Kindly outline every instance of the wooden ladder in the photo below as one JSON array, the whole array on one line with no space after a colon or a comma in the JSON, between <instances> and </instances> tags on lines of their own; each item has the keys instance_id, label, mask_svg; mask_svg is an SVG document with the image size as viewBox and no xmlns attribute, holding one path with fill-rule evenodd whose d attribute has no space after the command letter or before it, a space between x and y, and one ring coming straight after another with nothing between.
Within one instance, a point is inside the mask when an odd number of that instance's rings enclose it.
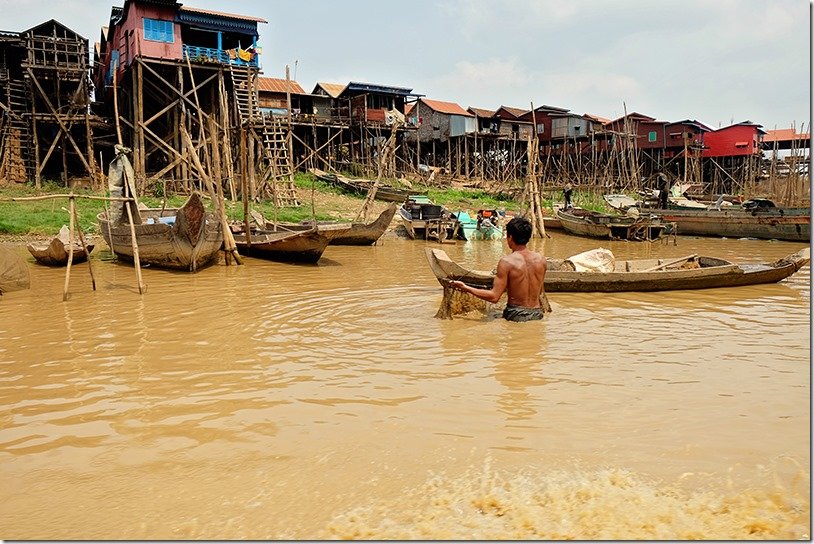
<instances>
[{"instance_id":1,"label":"wooden ladder","mask_svg":"<svg viewBox=\"0 0 814 544\"><path fill-rule=\"evenodd\" d=\"M259 121L262 117L259 107L258 95L256 87L256 83L257 71L249 68L230 65L230 73L233 86L234 99L238 116L242 125L250 122Z\"/></svg>"},{"instance_id":2,"label":"wooden ladder","mask_svg":"<svg viewBox=\"0 0 814 544\"><path fill-rule=\"evenodd\" d=\"M12 112L8 117L2 135L3 141L1 146L8 158L7 169L12 172L16 171L25 175L27 181L34 178L34 166L32 161L33 153L33 142L31 134L31 124L25 82L8 78L7 91L7 105Z\"/></svg>"},{"instance_id":3,"label":"wooden ladder","mask_svg":"<svg viewBox=\"0 0 814 544\"><path fill-rule=\"evenodd\" d=\"M264 116L259 127L263 145L263 158L269 170L264 177L276 190L272 190L275 203L278 207L296 207L300 205L293 179L293 166L289 151L289 145L290 131L285 128L282 120Z\"/></svg>"}]
</instances>

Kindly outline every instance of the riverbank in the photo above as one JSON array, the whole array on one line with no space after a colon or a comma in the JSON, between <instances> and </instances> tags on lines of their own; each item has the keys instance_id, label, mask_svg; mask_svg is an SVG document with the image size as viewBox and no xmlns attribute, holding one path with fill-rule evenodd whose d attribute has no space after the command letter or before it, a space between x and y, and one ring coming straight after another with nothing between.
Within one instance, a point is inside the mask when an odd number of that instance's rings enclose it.
<instances>
[{"instance_id":1,"label":"riverbank","mask_svg":"<svg viewBox=\"0 0 814 544\"><path fill-rule=\"evenodd\" d=\"M27 183L12 186L0 187L0 241L11 243L47 239L54 235L62 225L68 223L68 195L71 191L62 185L46 184L40 191ZM295 185L300 206L276 209L270 200L252 202L250 208L271 220L294 222L315 218L321 221L351 221L357 219L364 201L364 195L349 194L320 180L308 173L298 173L295 177ZM432 200L453 210L466 210L471 212L483 208L503 209L509 211L518 211L521 206L519 202L506 198L497 198L482 190L457 187L451 188L416 187L416 192L426 192ZM105 201L76 198L76 207L80 226L85 233L98 234L97 215L105 209ZM178 195L163 198L153 195L143 195L138 200L148 207L181 207L186 196ZM226 215L232 220L239 221L243 219L244 207L241 201L226 200ZM391 203L375 200L368 207L367 219L373 219ZM11 198L26 198L63 193L67 198L29 201L10 201ZM74 194L82 196L106 196L106 193L91 190L83 187L73 189Z\"/></svg>"}]
</instances>

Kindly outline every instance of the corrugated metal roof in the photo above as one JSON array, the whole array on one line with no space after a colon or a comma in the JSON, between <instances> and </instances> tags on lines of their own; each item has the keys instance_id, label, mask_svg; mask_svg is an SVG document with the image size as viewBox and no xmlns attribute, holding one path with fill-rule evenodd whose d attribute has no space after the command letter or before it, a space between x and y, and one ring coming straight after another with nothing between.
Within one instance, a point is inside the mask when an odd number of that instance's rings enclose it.
<instances>
[{"instance_id":1,"label":"corrugated metal roof","mask_svg":"<svg viewBox=\"0 0 814 544\"><path fill-rule=\"evenodd\" d=\"M261 92L267 92L286 93L286 80L277 78L258 77L256 84L257 90ZM306 94L300 85L294 80L289 80L289 89L291 93L300 94Z\"/></svg>"},{"instance_id":2,"label":"corrugated metal roof","mask_svg":"<svg viewBox=\"0 0 814 544\"><path fill-rule=\"evenodd\" d=\"M408 88L385 85L374 84L362 82L349 82L345 90L365 92L371 92L383 94L391 94L401 96L406 96L412 94L412 89Z\"/></svg>"},{"instance_id":3,"label":"corrugated metal roof","mask_svg":"<svg viewBox=\"0 0 814 544\"><path fill-rule=\"evenodd\" d=\"M405 115L410 113L413 109L415 105L415 103L407 103L409 104L405 104Z\"/></svg>"},{"instance_id":4,"label":"corrugated metal roof","mask_svg":"<svg viewBox=\"0 0 814 544\"><path fill-rule=\"evenodd\" d=\"M582 116L590 120L592 120L600 123L604 125L610 123L611 121L610 119L595 115L587 113L586 113Z\"/></svg>"},{"instance_id":5,"label":"corrugated metal roof","mask_svg":"<svg viewBox=\"0 0 814 544\"><path fill-rule=\"evenodd\" d=\"M344 91L346 85L330 83L318 82L316 85L315 90L316 92L316 87L320 87L332 98L338 98L340 94Z\"/></svg>"},{"instance_id":6,"label":"corrugated metal roof","mask_svg":"<svg viewBox=\"0 0 814 544\"><path fill-rule=\"evenodd\" d=\"M773 142L788 142L798 140L810 140L810 133L798 133L793 129L778 129L776 130L767 130L763 140L764 143Z\"/></svg>"},{"instance_id":7,"label":"corrugated metal roof","mask_svg":"<svg viewBox=\"0 0 814 544\"><path fill-rule=\"evenodd\" d=\"M495 111L491 110L483 109L481 108L469 107L468 110L469 111L478 117L486 118L490 118L495 116Z\"/></svg>"},{"instance_id":8,"label":"corrugated metal roof","mask_svg":"<svg viewBox=\"0 0 814 544\"><path fill-rule=\"evenodd\" d=\"M465 110L459 105L455 103L422 98L421 101L433 110L440 113L472 117L473 115Z\"/></svg>"},{"instance_id":9,"label":"corrugated metal roof","mask_svg":"<svg viewBox=\"0 0 814 544\"><path fill-rule=\"evenodd\" d=\"M530 110L525 110L523 109L504 106L501 106L498 111L502 109L507 112L516 117L520 117L526 114Z\"/></svg>"},{"instance_id":10,"label":"corrugated metal roof","mask_svg":"<svg viewBox=\"0 0 814 544\"><path fill-rule=\"evenodd\" d=\"M230 13L208 10L196 8L184 5L179 8L179 12L186 12L199 14L216 16L240 20L260 22L261 23L269 23L264 19L256 17Z\"/></svg>"}]
</instances>

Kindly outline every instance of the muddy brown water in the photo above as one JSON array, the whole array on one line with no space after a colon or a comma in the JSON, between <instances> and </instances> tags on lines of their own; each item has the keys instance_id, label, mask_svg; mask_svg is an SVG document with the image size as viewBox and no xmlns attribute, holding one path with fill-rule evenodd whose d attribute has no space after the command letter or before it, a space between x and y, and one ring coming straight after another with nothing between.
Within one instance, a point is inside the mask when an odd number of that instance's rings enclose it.
<instances>
[{"instance_id":1,"label":"muddy brown water","mask_svg":"<svg viewBox=\"0 0 814 544\"><path fill-rule=\"evenodd\" d=\"M434 319L442 291L425 262L424 243L387 235L376 247L329 247L318 265L301 267L247 258L244 267L216 265L194 275L145 269L146 294L138 295L133 267L116 263L102 246L93 255L98 288L93 293L85 264L73 267L69 301L62 303L64 270L31 265L31 289L0 298L0 537L8 539L186 539L370 538L375 539L809 538L810 532L810 268L774 285L665 293L551 294L552 313L541 322L515 324L490 318ZM594 241L553 231L551 239L534 243L552 257L564 257L602 245L621 258L676 257L698 252L742 262L768 262L806 247L801 244L768 241L679 237L677 245ZM474 268L490 269L506 249L503 242L477 241L443 246L451 257Z\"/></svg>"}]
</instances>

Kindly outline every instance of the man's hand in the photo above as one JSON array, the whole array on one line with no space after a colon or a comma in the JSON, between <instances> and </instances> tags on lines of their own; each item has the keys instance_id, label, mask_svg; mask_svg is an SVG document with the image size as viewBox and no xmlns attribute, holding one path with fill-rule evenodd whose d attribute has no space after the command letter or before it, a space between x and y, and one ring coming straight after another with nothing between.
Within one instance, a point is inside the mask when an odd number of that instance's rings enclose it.
<instances>
[{"instance_id":1,"label":"man's hand","mask_svg":"<svg viewBox=\"0 0 814 544\"><path fill-rule=\"evenodd\" d=\"M452 288L460 291L467 292L468 288L468 287L464 282L455 280L450 282L449 281L448 286Z\"/></svg>"}]
</instances>

